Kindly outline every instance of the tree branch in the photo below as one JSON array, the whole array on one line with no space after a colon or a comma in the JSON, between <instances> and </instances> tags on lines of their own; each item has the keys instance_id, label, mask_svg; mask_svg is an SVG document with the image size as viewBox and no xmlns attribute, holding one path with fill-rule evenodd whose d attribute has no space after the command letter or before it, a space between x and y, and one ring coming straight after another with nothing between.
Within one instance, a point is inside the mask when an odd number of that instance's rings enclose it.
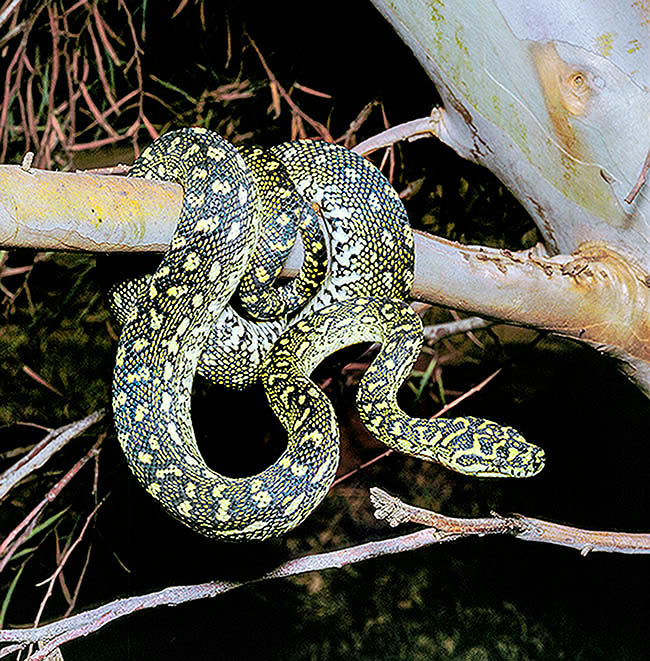
<instances>
[{"instance_id":1,"label":"tree branch","mask_svg":"<svg viewBox=\"0 0 650 661\"><path fill-rule=\"evenodd\" d=\"M585 342L621 361L623 368L644 392L650 393L650 277L637 262L599 242L584 242L573 254L549 257L539 248L517 252L464 245L416 232L416 272L412 295L432 303L472 312L484 317L544 330ZM182 187L171 183L102 175L60 173L0 165L0 210L0 245L69 250L112 251L163 251L170 241L182 203ZM397 140L434 132L448 143L452 139L444 112L434 116L395 127L354 148L359 152L387 145ZM302 262L302 247L298 240L285 266L283 276L294 276Z\"/></svg>"},{"instance_id":2,"label":"tree branch","mask_svg":"<svg viewBox=\"0 0 650 661\"><path fill-rule=\"evenodd\" d=\"M371 502L375 508L375 518L386 520L391 527L407 522L429 526L447 541L472 536L482 536L492 534L510 534L521 540L551 544L577 549L583 555L593 552L605 552L635 554L650 554L650 534L598 531L582 529L533 518L518 514L502 516L493 512L491 517L481 518L455 518L446 516L430 510L415 507L404 503L397 498L376 487L372 487L370 491Z\"/></svg>"},{"instance_id":3,"label":"tree branch","mask_svg":"<svg viewBox=\"0 0 650 661\"><path fill-rule=\"evenodd\" d=\"M43 646L29 657L27 661L42 661L52 651L64 643L97 631L110 622L138 611L161 606L173 606L192 601L214 597L240 587L272 579L288 577L333 568L339 568L373 558L417 549L443 541L449 541L451 536L441 536L437 531L427 529L385 540L371 542L334 551L293 559L254 579L239 582L215 581L200 584L170 587L153 593L120 599L50 624L30 628L0 630L0 643L16 643L1 649L0 658L34 643L43 642Z\"/></svg>"},{"instance_id":4,"label":"tree branch","mask_svg":"<svg viewBox=\"0 0 650 661\"><path fill-rule=\"evenodd\" d=\"M66 445L69 441L78 436L104 416L104 411L100 410L92 413L85 418L51 431L23 457L0 475L0 501L4 498L11 489L22 479L45 464L52 456Z\"/></svg>"}]
</instances>

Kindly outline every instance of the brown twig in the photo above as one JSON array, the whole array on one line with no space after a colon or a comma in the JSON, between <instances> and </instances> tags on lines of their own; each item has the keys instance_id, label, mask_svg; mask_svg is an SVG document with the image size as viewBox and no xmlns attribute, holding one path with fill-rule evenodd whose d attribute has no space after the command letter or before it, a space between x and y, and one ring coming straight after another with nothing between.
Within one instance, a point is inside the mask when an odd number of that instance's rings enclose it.
<instances>
[{"instance_id":1,"label":"brown twig","mask_svg":"<svg viewBox=\"0 0 650 661\"><path fill-rule=\"evenodd\" d=\"M638 554L650 554L650 534L600 531L582 529L516 514L504 516L494 513L490 517L480 518L456 518L406 504L377 487L370 490L376 518L385 520L393 527L406 522L429 526L448 541L470 536L482 536L490 534L510 534L521 540L545 543L577 549L583 555L593 552L604 552Z\"/></svg>"},{"instance_id":2,"label":"brown twig","mask_svg":"<svg viewBox=\"0 0 650 661\"><path fill-rule=\"evenodd\" d=\"M41 385L57 395L63 398L63 394L40 375L34 370L27 365L23 364L22 370L25 374Z\"/></svg>"},{"instance_id":3,"label":"brown twig","mask_svg":"<svg viewBox=\"0 0 650 661\"><path fill-rule=\"evenodd\" d=\"M61 573L67 561L74 550L82 540L88 527L98 510L105 501L105 498L98 503L88 515L80 532L76 539L68 547L64 553L53 574L47 580L36 585L39 586L47 582L47 590L42 600L33 625L37 626L39 622L46 604L52 593L56 579Z\"/></svg>"},{"instance_id":4,"label":"brown twig","mask_svg":"<svg viewBox=\"0 0 650 661\"><path fill-rule=\"evenodd\" d=\"M372 111L380 103L376 100L373 100L364 106L355 119L350 124L348 128L342 136L335 141L338 143L342 142L345 147L351 148L356 140L356 134L369 117Z\"/></svg>"},{"instance_id":5,"label":"brown twig","mask_svg":"<svg viewBox=\"0 0 650 661\"><path fill-rule=\"evenodd\" d=\"M634 200L647 180L648 173L650 172L650 148L646 157L640 173L636 183L633 188L624 200L627 204L631 204Z\"/></svg>"},{"instance_id":6,"label":"brown twig","mask_svg":"<svg viewBox=\"0 0 650 661\"><path fill-rule=\"evenodd\" d=\"M326 127L318 121L313 119L300 109L277 79L269 67L261 52L252 38L248 35L249 42L255 51L271 83L271 90L272 94L279 94L289 106L292 112L292 119L299 124L303 120L309 124L318 134L323 139L333 143L333 138ZM279 100L273 99L274 107L276 111L276 116L279 115Z\"/></svg>"}]
</instances>

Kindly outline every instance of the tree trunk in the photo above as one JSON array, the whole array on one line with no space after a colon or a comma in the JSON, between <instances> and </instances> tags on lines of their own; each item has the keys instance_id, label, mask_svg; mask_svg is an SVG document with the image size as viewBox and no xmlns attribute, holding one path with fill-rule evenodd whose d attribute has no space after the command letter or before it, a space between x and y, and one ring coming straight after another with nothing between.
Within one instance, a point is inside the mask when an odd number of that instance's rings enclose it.
<instances>
[{"instance_id":1,"label":"tree trunk","mask_svg":"<svg viewBox=\"0 0 650 661\"><path fill-rule=\"evenodd\" d=\"M650 148L650 64L649 11L645 3L593 2L490 0L464 1L372 0L377 7L411 49L439 91L445 105L430 118L416 122L404 133L419 136L429 130L462 156L485 166L495 173L528 210L542 234L548 255L573 253L573 258L558 259L564 265L559 270L540 262L548 271L547 294L537 291L538 303L552 300L555 274L568 281L561 287L574 298L575 307L561 305L561 314L566 314L564 328L557 325L555 309L540 309L518 322L552 330L587 341L616 357L645 392L649 392L648 360L650 353L647 306L650 301L650 197L643 185ZM503 320L515 317L504 300L502 309L486 312ZM512 305L518 307L517 291L525 297L527 286L513 282ZM491 292L489 283L477 275L473 283L487 297ZM429 283L453 297L454 293L443 280ZM468 309L484 313L474 303Z\"/></svg>"}]
</instances>

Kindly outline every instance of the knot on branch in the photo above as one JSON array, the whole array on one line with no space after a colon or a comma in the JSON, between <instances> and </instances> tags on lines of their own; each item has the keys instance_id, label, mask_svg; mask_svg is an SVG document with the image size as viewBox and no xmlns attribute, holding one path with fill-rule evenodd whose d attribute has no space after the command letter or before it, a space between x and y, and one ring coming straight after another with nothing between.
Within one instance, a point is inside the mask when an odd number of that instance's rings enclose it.
<instances>
[{"instance_id":1,"label":"knot on branch","mask_svg":"<svg viewBox=\"0 0 650 661\"><path fill-rule=\"evenodd\" d=\"M391 527L395 527L410 520L409 514L405 509L401 501L397 498L377 487L370 487L370 499L372 504L375 509L374 516L380 520L385 520Z\"/></svg>"}]
</instances>

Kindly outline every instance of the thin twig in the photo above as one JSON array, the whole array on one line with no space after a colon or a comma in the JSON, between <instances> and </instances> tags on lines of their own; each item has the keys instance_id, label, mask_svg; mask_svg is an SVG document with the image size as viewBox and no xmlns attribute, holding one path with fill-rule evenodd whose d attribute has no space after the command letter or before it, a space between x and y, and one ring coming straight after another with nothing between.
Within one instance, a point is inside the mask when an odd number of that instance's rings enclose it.
<instances>
[{"instance_id":1,"label":"thin twig","mask_svg":"<svg viewBox=\"0 0 650 661\"><path fill-rule=\"evenodd\" d=\"M424 336L426 343L430 346L451 335L459 333L467 333L468 331L487 328L495 324L497 322L488 320L474 316L424 327Z\"/></svg>"},{"instance_id":2,"label":"thin twig","mask_svg":"<svg viewBox=\"0 0 650 661\"><path fill-rule=\"evenodd\" d=\"M631 204L634 200L647 180L648 173L650 172L650 148L646 157L640 173L636 183L633 188L624 200L627 204Z\"/></svg>"},{"instance_id":3,"label":"thin twig","mask_svg":"<svg viewBox=\"0 0 650 661\"><path fill-rule=\"evenodd\" d=\"M7 7L0 13L0 26L5 23L11 14L18 6L23 0L11 0Z\"/></svg>"},{"instance_id":4,"label":"thin twig","mask_svg":"<svg viewBox=\"0 0 650 661\"><path fill-rule=\"evenodd\" d=\"M0 557L9 553L9 548L14 539L19 535L24 528L31 524L44 508L56 498L62 490L87 462L90 459L97 455L100 450L100 447L105 437L105 434L101 434L97 441L84 456L75 463L68 471L47 493L43 498L32 510L9 534L0 544Z\"/></svg>"},{"instance_id":5,"label":"thin twig","mask_svg":"<svg viewBox=\"0 0 650 661\"><path fill-rule=\"evenodd\" d=\"M339 568L377 557L418 549L444 540L436 531L425 529L411 534L314 555L301 557L287 561L273 570L253 579L240 582L230 582L216 581L194 585L169 587L158 592L116 600L94 609L43 626L21 629L0 630L0 642L18 643L23 647L33 643L44 642L43 647L31 655L27 661L41 661L53 650L65 642L93 633L112 621L141 610L162 606L171 606L202 599L211 598L245 585L333 568ZM0 657L5 655L6 648L0 651Z\"/></svg>"},{"instance_id":6,"label":"thin twig","mask_svg":"<svg viewBox=\"0 0 650 661\"><path fill-rule=\"evenodd\" d=\"M72 544L71 543L63 555L54 572L46 581L48 585L46 592L42 600L33 625L37 626L39 622L46 604L52 593L56 579L61 573L67 561L74 550L82 540L88 527L98 510L105 501L105 498L98 502L87 517L85 522L79 534ZM38 587L44 583L38 583Z\"/></svg>"},{"instance_id":7,"label":"thin twig","mask_svg":"<svg viewBox=\"0 0 650 661\"><path fill-rule=\"evenodd\" d=\"M271 87L272 92L277 91L291 108L293 116L305 121L316 130L320 137L332 143L333 139L327 128L319 122L313 119L301 110L282 86L268 66L261 52L252 38L248 36L249 42L255 51L268 77L272 84Z\"/></svg>"},{"instance_id":8,"label":"thin twig","mask_svg":"<svg viewBox=\"0 0 650 661\"><path fill-rule=\"evenodd\" d=\"M32 472L44 465L52 456L66 445L69 441L78 436L104 416L104 411L99 410L83 419L53 430L35 446L31 449L29 453L14 464L0 476L0 499L1 501L14 486Z\"/></svg>"},{"instance_id":9,"label":"thin twig","mask_svg":"<svg viewBox=\"0 0 650 661\"><path fill-rule=\"evenodd\" d=\"M385 520L393 527L406 522L429 526L447 539L494 534L510 534L521 540L546 543L577 549L584 556L591 552L605 552L635 554L650 554L650 534L601 531L582 529L516 514L508 516L502 516L493 512L491 517L477 518L459 518L449 517L433 511L408 505L397 498L374 486L370 491L376 518Z\"/></svg>"}]
</instances>

